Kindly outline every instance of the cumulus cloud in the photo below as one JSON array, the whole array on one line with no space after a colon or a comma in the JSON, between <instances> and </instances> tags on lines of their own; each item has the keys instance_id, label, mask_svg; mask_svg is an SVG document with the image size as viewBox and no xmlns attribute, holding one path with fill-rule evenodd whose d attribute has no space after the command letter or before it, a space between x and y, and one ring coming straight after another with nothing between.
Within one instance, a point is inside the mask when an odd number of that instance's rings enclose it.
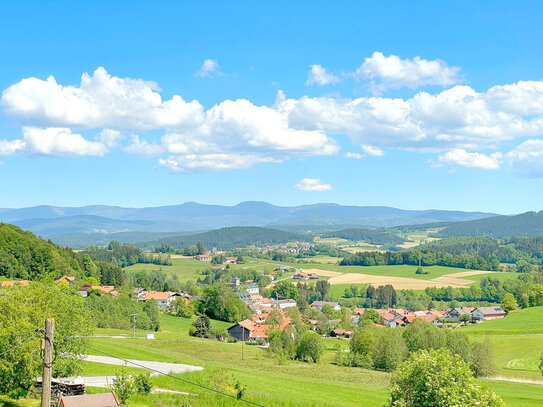
<instances>
[{"instance_id":1,"label":"cumulus cloud","mask_svg":"<svg viewBox=\"0 0 543 407\"><path fill-rule=\"evenodd\" d=\"M372 56L365 59L364 63L358 68L354 74L355 78L359 80L365 79L371 81L371 87L376 93L380 93L389 89L395 89L403 87L408 87L412 89L427 85L449 86L460 82L459 72L461 68L455 67L449 67L446 62L438 59L434 60L429 60L423 59L417 56L412 59L402 59L395 55L386 56L380 52L374 52Z\"/></svg>"},{"instance_id":2,"label":"cumulus cloud","mask_svg":"<svg viewBox=\"0 0 543 407\"><path fill-rule=\"evenodd\" d=\"M295 188L305 191L316 192L332 190L331 184L322 183L320 179L314 178L303 178L300 182L295 185Z\"/></svg>"},{"instance_id":3,"label":"cumulus cloud","mask_svg":"<svg viewBox=\"0 0 543 407\"><path fill-rule=\"evenodd\" d=\"M308 74L308 78L305 84L309 86L312 85L317 85L322 86L339 82L340 78L331 73L325 68L320 65L315 64L310 66L310 70Z\"/></svg>"},{"instance_id":4,"label":"cumulus cloud","mask_svg":"<svg viewBox=\"0 0 543 407\"><path fill-rule=\"evenodd\" d=\"M478 92L467 86L458 85L436 94L421 92L408 99L378 97L347 99L325 97L290 99L283 100L277 108L287 114L290 126L297 129L312 130L319 130L329 135L344 134L350 137L355 144L373 146L381 148L390 147L412 150L441 152L457 148L469 150L484 148L497 148L502 141L528 136L536 136L543 133L543 114L537 115L536 112L543 100L543 92L527 91L525 84L521 81L499 91L520 94L527 106L523 108L530 114L520 114L505 102L499 105L493 102L492 98L495 88L491 88L486 92Z\"/></svg>"},{"instance_id":5,"label":"cumulus cloud","mask_svg":"<svg viewBox=\"0 0 543 407\"><path fill-rule=\"evenodd\" d=\"M0 140L0 155L39 155L61 157L102 156L109 151L107 146L102 143L89 141L79 134L72 133L70 129L66 128L51 128L23 127L23 139L9 140Z\"/></svg>"},{"instance_id":6,"label":"cumulus cloud","mask_svg":"<svg viewBox=\"0 0 543 407\"><path fill-rule=\"evenodd\" d=\"M446 153L461 149L467 154L463 166L487 168L500 161L490 155L485 164L478 164L485 159L472 155L481 150L498 150L504 141L540 137L543 133L543 81L527 81L495 86L481 93L468 86L457 85L437 93L419 92L409 98L367 97L357 98L321 97L289 99L280 90L273 106L258 106L246 99L226 100L206 110L197 100L188 102L178 95L163 101L158 84L148 81L112 76L104 68L98 68L92 75L84 74L78 86L60 85L52 76L46 80L27 78L5 89L1 100L5 113L20 120L30 129L39 129L40 136L33 136L31 131L20 140L0 140L0 153L7 155L19 154L78 155L103 155L109 150L120 146L124 134L131 132L130 142L121 147L128 152L156 156L159 165L178 172L246 168L257 163L279 163L291 158L338 154L339 148L334 136L347 136L367 155L380 156L388 148L437 153L442 155L444 160L461 159ZM92 142L71 129L94 129L100 133ZM514 157L529 153L519 147L517 151L511 152L506 161L511 163L520 162ZM424 66L428 61L413 59L415 66ZM154 129L153 138L144 132Z\"/></svg>"},{"instance_id":7,"label":"cumulus cloud","mask_svg":"<svg viewBox=\"0 0 543 407\"><path fill-rule=\"evenodd\" d=\"M500 168L500 161L502 157L502 153L494 153L490 155L475 152L471 153L461 149L456 149L439 156L438 161L435 165L440 166L446 165L454 167L459 167L474 168L488 170L494 170Z\"/></svg>"},{"instance_id":8,"label":"cumulus cloud","mask_svg":"<svg viewBox=\"0 0 543 407\"><path fill-rule=\"evenodd\" d=\"M517 176L528 178L543 178L543 139L529 139L518 146L513 150L506 154L506 158L511 169Z\"/></svg>"},{"instance_id":9,"label":"cumulus cloud","mask_svg":"<svg viewBox=\"0 0 543 407\"><path fill-rule=\"evenodd\" d=\"M207 78L211 78L223 75L218 64L217 60L207 59L205 59L201 67L196 73L195 75L200 77Z\"/></svg>"},{"instance_id":10,"label":"cumulus cloud","mask_svg":"<svg viewBox=\"0 0 543 407\"><path fill-rule=\"evenodd\" d=\"M142 80L111 76L105 69L100 67L91 75L83 73L79 87L59 85L52 75L45 80L32 77L24 79L3 91L1 102L7 114L37 125L55 127L102 128L121 130L138 130L143 131L158 128L178 128L191 127L199 124L203 116L203 108L198 101L186 102L176 94L170 100L162 101L157 83Z\"/></svg>"},{"instance_id":11,"label":"cumulus cloud","mask_svg":"<svg viewBox=\"0 0 543 407\"><path fill-rule=\"evenodd\" d=\"M345 158L358 159L359 159L363 158L363 155L359 153L353 152L346 152L344 155Z\"/></svg>"}]
</instances>

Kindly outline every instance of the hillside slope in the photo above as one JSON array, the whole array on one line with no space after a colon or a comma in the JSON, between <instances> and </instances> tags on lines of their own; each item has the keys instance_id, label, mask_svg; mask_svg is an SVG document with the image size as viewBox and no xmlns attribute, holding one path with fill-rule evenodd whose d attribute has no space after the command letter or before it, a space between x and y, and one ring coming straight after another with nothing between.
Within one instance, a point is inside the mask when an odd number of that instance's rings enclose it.
<instances>
[{"instance_id":1,"label":"hillside slope","mask_svg":"<svg viewBox=\"0 0 543 407\"><path fill-rule=\"evenodd\" d=\"M63 275L73 275L82 272L75 257L71 255L71 252L56 245L37 237L31 232L21 230L18 226L0 223L0 276L12 279L36 279L48 276L52 278L57 278Z\"/></svg>"},{"instance_id":2,"label":"hillside slope","mask_svg":"<svg viewBox=\"0 0 543 407\"><path fill-rule=\"evenodd\" d=\"M308 241L312 240L312 236L298 234L279 230L256 227L228 227L191 235L186 235L170 237L160 239L155 242L145 242L142 246L151 246L163 244L178 248L196 244L199 242L203 243L207 248L215 248L224 250L228 250L251 245L267 245L284 243L295 240Z\"/></svg>"},{"instance_id":3,"label":"hillside slope","mask_svg":"<svg viewBox=\"0 0 543 407\"><path fill-rule=\"evenodd\" d=\"M537 212L529 212L513 216L497 216L480 219L447 224L444 229L437 233L437 237L446 237L464 235L474 236L477 235L489 235L496 238L509 237L532 237L543 236L543 211Z\"/></svg>"}]
</instances>

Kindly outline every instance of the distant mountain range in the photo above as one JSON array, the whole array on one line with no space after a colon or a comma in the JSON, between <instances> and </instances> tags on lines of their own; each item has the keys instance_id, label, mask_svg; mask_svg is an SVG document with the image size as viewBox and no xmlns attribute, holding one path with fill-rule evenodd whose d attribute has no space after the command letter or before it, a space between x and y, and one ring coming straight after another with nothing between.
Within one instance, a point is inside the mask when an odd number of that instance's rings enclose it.
<instances>
[{"instance_id":1,"label":"distant mountain range","mask_svg":"<svg viewBox=\"0 0 543 407\"><path fill-rule=\"evenodd\" d=\"M285 229L298 226L314 226L322 230L325 226L336 230L338 225L346 227L390 227L399 225L420 224L435 222L452 222L478 219L496 215L491 213L435 210L405 210L382 206L349 206L327 203L286 207L277 206L264 202L249 201L232 206L210 205L191 202L178 205L142 208L128 208L100 205L77 207L40 206L16 209L0 209L0 222L12 223L46 237L78 233L90 233L107 234L123 232L195 232L231 226L254 226L279 227Z\"/></svg>"}]
</instances>

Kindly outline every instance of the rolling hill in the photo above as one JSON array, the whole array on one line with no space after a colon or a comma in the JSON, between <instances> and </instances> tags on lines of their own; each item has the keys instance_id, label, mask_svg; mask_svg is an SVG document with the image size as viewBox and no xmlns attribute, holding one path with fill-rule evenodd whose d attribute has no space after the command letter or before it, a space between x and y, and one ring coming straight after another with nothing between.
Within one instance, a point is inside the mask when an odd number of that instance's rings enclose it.
<instances>
[{"instance_id":1,"label":"rolling hill","mask_svg":"<svg viewBox=\"0 0 543 407\"><path fill-rule=\"evenodd\" d=\"M528 212L513 216L494 216L481 219L451 223L440 225L445 227L436 234L437 237L464 236L489 235L496 238L509 237L532 237L543 236L543 211L537 212Z\"/></svg>"},{"instance_id":2,"label":"rolling hill","mask_svg":"<svg viewBox=\"0 0 543 407\"><path fill-rule=\"evenodd\" d=\"M190 202L179 205L143 208L126 208L115 206L96 205L80 207L39 206L19 209L0 209L0 221L14 224L46 237L53 236L59 240L61 234L89 233L150 232L197 232L231 226L254 226L295 231L295 230L328 228L332 229L360 227L388 227L407 224L420 224L434 222L452 222L478 219L495 215L490 213L428 210L405 210L382 206L347 206L329 203L284 207L262 202L250 201L231 206L209 205ZM62 243L77 246L77 242L64 239ZM146 240L155 239L151 235Z\"/></svg>"},{"instance_id":3,"label":"rolling hill","mask_svg":"<svg viewBox=\"0 0 543 407\"><path fill-rule=\"evenodd\" d=\"M308 235L304 235L283 231L258 227L227 227L219 229L191 235L174 236L160 239L154 242L146 242L141 246L150 247L163 244L178 248L196 244L199 242L203 243L207 248L215 248L225 250L229 250L248 246L253 244L266 245L285 243L296 240L305 241L309 241L313 238Z\"/></svg>"}]
</instances>

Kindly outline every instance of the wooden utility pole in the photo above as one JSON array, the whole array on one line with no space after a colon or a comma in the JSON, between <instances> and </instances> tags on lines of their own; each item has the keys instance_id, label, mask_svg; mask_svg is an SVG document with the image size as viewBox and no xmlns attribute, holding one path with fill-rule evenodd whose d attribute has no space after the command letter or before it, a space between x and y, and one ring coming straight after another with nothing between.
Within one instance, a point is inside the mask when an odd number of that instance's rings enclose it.
<instances>
[{"instance_id":1,"label":"wooden utility pole","mask_svg":"<svg viewBox=\"0 0 543 407\"><path fill-rule=\"evenodd\" d=\"M51 387L52 373L53 353L54 327L54 318L50 318L45 320L45 336L44 341L42 385L42 390L41 407L50 407L51 397Z\"/></svg>"}]
</instances>

